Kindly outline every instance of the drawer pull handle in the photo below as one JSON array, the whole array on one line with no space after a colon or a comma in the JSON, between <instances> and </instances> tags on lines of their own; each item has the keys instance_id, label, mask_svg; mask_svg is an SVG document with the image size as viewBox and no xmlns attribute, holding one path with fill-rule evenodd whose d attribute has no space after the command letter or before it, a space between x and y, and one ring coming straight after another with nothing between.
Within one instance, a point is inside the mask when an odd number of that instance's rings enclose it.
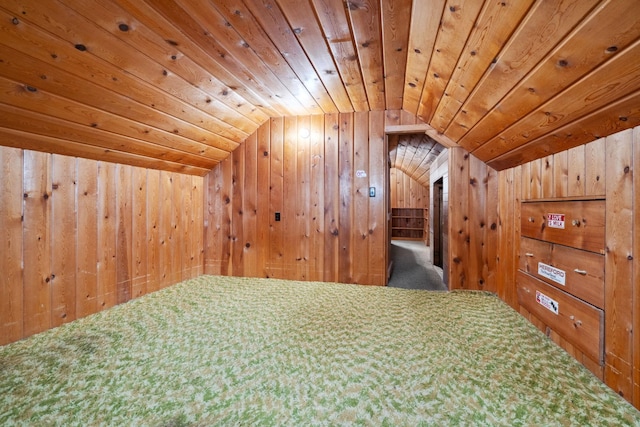
<instances>
[{"instance_id":1,"label":"drawer pull handle","mask_svg":"<svg viewBox=\"0 0 640 427\"><path fill-rule=\"evenodd\" d=\"M534 218L533 217L529 217L528 220L529 222L533 223L534 222Z\"/></svg>"},{"instance_id":2,"label":"drawer pull handle","mask_svg":"<svg viewBox=\"0 0 640 427\"><path fill-rule=\"evenodd\" d=\"M582 321L580 320L575 320L575 316L573 315L569 316L569 317L571 321L572 320L574 324L575 327L580 327L582 325Z\"/></svg>"},{"instance_id":3,"label":"drawer pull handle","mask_svg":"<svg viewBox=\"0 0 640 427\"><path fill-rule=\"evenodd\" d=\"M580 221L578 220L573 220L572 223L573 226L578 227L580 226Z\"/></svg>"},{"instance_id":4,"label":"drawer pull handle","mask_svg":"<svg viewBox=\"0 0 640 427\"><path fill-rule=\"evenodd\" d=\"M582 275L587 275L587 271L586 270L574 269L574 272L579 274Z\"/></svg>"},{"instance_id":5,"label":"drawer pull handle","mask_svg":"<svg viewBox=\"0 0 640 427\"><path fill-rule=\"evenodd\" d=\"M533 257L536 256L532 253L525 253L525 256L528 257Z\"/></svg>"}]
</instances>

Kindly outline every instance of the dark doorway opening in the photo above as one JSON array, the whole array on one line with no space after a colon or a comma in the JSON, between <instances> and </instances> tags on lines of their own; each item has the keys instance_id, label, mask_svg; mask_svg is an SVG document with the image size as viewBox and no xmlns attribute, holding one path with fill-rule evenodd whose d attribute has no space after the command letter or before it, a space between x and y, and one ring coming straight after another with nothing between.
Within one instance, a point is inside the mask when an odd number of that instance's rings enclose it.
<instances>
[{"instance_id":1,"label":"dark doorway opening","mask_svg":"<svg viewBox=\"0 0 640 427\"><path fill-rule=\"evenodd\" d=\"M443 195L443 177L434 182L433 189L433 202L434 206L432 207L433 219L433 264L439 267L443 268L444 228L444 215L443 208L444 210Z\"/></svg>"}]
</instances>

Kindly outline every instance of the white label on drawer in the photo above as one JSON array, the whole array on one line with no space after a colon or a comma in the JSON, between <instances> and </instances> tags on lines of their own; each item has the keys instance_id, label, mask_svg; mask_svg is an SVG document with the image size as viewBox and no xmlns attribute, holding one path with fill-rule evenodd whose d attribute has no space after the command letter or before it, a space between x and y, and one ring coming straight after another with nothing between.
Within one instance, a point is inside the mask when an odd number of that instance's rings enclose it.
<instances>
[{"instance_id":1,"label":"white label on drawer","mask_svg":"<svg viewBox=\"0 0 640 427\"><path fill-rule=\"evenodd\" d=\"M564 286L565 286L565 281L566 275L565 271L543 263L539 261L538 266L538 274Z\"/></svg>"},{"instance_id":2,"label":"white label on drawer","mask_svg":"<svg viewBox=\"0 0 640 427\"><path fill-rule=\"evenodd\" d=\"M556 228L563 229L565 228L565 216L566 215L562 214L549 213L548 215L547 213L548 226L552 228Z\"/></svg>"},{"instance_id":3,"label":"white label on drawer","mask_svg":"<svg viewBox=\"0 0 640 427\"><path fill-rule=\"evenodd\" d=\"M546 308L550 311L557 315L559 314L559 306L558 302L540 292L541 291L536 291L536 301L541 305Z\"/></svg>"}]
</instances>

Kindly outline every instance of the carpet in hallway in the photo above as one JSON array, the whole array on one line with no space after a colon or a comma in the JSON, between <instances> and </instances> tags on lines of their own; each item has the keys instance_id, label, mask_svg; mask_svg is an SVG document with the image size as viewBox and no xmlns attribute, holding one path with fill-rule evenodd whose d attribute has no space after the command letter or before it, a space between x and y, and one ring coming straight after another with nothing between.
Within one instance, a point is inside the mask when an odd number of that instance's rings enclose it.
<instances>
[{"instance_id":1,"label":"carpet in hallway","mask_svg":"<svg viewBox=\"0 0 640 427\"><path fill-rule=\"evenodd\" d=\"M448 287L443 283L441 274L431 262L430 255L430 249L422 241L402 240L391 240L390 256L393 261L393 268L388 285L389 287L438 291L446 291Z\"/></svg>"}]
</instances>

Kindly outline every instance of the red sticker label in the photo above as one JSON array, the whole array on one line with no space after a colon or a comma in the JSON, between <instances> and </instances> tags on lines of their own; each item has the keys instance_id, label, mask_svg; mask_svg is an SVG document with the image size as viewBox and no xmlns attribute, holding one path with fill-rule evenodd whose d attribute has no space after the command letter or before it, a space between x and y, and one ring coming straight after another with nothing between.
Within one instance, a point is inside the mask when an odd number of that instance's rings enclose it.
<instances>
[{"instance_id":1,"label":"red sticker label","mask_svg":"<svg viewBox=\"0 0 640 427\"><path fill-rule=\"evenodd\" d=\"M551 214L547 214L547 225L552 228L556 228L563 229L565 228L565 215L563 214L549 213Z\"/></svg>"}]
</instances>

